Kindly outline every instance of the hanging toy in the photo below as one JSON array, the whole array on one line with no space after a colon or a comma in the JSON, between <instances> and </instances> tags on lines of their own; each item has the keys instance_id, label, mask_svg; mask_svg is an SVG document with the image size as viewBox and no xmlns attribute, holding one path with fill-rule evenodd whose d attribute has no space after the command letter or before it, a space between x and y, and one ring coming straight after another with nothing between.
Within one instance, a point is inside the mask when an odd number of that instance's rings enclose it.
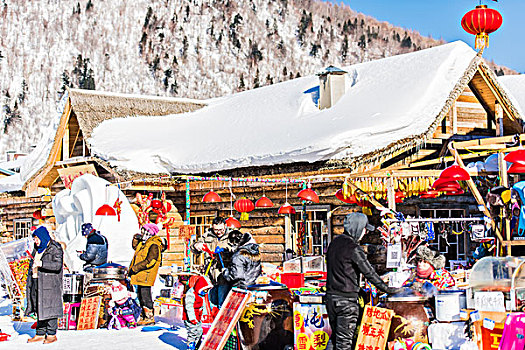
<instances>
[{"instance_id":1,"label":"hanging toy","mask_svg":"<svg viewBox=\"0 0 525 350\"><path fill-rule=\"evenodd\" d=\"M123 202L118 198L117 198L113 206L114 207L117 214L118 223L119 222L120 222L121 217L121 213L122 209L121 206Z\"/></svg>"},{"instance_id":2,"label":"hanging toy","mask_svg":"<svg viewBox=\"0 0 525 350\"><path fill-rule=\"evenodd\" d=\"M425 223L425 224L427 232L427 236L425 240L427 241L431 241L435 239L435 237L434 226L432 222L429 222Z\"/></svg>"}]
</instances>

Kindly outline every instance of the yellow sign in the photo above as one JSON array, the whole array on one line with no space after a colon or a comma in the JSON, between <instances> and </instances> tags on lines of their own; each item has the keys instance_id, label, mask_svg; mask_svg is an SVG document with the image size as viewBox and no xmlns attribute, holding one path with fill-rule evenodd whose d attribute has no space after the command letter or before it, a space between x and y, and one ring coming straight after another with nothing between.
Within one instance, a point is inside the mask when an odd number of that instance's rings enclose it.
<instances>
[{"instance_id":1,"label":"yellow sign","mask_svg":"<svg viewBox=\"0 0 525 350\"><path fill-rule=\"evenodd\" d=\"M87 174L91 174L95 176L99 176L98 175L95 168L93 164L89 164L85 165L81 165L72 167L65 168L61 168L57 169L60 177L65 186L65 188L70 189L72 184L75 179L83 175Z\"/></svg>"},{"instance_id":2,"label":"yellow sign","mask_svg":"<svg viewBox=\"0 0 525 350\"><path fill-rule=\"evenodd\" d=\"M320 330L321 331L315 331L310 338L311 346L314 350L324 350L328 344L329 338L328 334L324 331Z\"/></svg>"},{"instance_id":3,"label":"yellow sign","mask_svg":"<svg viewBox=\"0 0 525 350\"><path fill-rule=\"evenodd\" d=\"M310 341L307 335L303 333L300 333L297 337L297 342L296 346L297 350L309 350L310 348Z\"/></svg>"},{"instance_id":4,"label":"yellow sign","mask_svg":"<svg viewBox=\"0 0 525 350\"><path fill-rule=\"evenodd\" d=\"M376 350L381 350L385 349L392 319L394 313L392 310L366 305L359 330L358 339L356 345L356 350L365 350L369 349Z\"/></svg>"}]
</instances>

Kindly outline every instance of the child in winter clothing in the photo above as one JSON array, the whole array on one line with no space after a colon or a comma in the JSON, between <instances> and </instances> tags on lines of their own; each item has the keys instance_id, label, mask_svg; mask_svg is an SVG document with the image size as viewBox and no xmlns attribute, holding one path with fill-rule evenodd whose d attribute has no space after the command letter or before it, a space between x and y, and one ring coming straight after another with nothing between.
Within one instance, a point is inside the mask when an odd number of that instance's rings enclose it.
<instances>
[{"instance_id":1,"label":"child in winter clothing","mask_svg":"<svg viewBox=\"0 0 525 350\"><path fill-rule=\"evenodd\" d=\"M190 350L194 350L201 338L203 333L201 321L204 303L204 298L209 289L213 287L209 280L202 276L191 276L188 282L188 288L184 296L183 303L184 307L183 316L183 320L188 333L187 344L187 348Z\"/></svg>"},{"instance_id":2,"label":"child in winter clothing","mask_svg":"<svg viewBox=\"0 0 525 350\"><path fill-rule=\"evenodd\" d=\"M110 300L108 313L112 317L108 325L108 329L115 328L119 329L122 327L127 327L132 328L136 327L136 323L141 313L141 309L134 300L137 296L135 292L128 291L124 285L117 281L113 281L111 288L111 295L112 299Z\"/></svg>"}]
</instances>

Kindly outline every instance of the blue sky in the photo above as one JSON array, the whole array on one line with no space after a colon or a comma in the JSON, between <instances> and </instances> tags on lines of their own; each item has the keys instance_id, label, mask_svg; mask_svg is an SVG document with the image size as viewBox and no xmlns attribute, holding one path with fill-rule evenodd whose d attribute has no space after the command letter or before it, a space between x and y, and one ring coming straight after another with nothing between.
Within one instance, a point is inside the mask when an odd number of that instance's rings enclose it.
<instances>
[{"instance_id":1,"label":"blue sky","mask_svg":"<svg viewBox=\"0 0 525 350\"><path fill-rule=\"evenodd\" d=\"M415 30L426 36L430 35L435 38L442 38L448 42L458 40L462 40L474 48L474 36L467 33L462 29L460 22L464 14L479 4L479 0L343 0L342 2L348 5L354 10L376 18L381 21L386 21L394 25ZM496 2L488 0L481 0L485 4L499 11L503 17L503 24L498 31L490 35L490 46L484 50L484 57L489 60L493 60L498 64L506 66L521 73L525 73L525 0L500 0ZM341 0L332 2L341 3Z\"/></svg>"}]
</instances>

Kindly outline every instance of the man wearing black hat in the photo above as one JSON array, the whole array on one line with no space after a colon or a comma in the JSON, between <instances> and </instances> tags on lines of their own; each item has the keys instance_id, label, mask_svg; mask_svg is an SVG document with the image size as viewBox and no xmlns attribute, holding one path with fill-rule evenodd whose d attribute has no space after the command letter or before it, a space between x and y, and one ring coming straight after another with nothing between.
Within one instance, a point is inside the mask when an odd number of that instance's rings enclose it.
<instances>
[{"instance_id":1,"label":"man wearing black hat","mask_svg":"<svg viewBox=\"0 0 525 350\"><path fill-rule=\"evenodd\" d=\"M374 227L368 224L368 217L361 213L351 213L344 218L344 233L335 238L330 244L326 255L327 267L327 292L326 303L332 334L330 339L333 349L338 350L353 349L353 339L359 313L358 298L360 273L380 290L386 293L398 293L401 289L388 287L377 274L367 259L366 254L358 243L367 231L374 231Z\"/></svg>"}]
</instances>

